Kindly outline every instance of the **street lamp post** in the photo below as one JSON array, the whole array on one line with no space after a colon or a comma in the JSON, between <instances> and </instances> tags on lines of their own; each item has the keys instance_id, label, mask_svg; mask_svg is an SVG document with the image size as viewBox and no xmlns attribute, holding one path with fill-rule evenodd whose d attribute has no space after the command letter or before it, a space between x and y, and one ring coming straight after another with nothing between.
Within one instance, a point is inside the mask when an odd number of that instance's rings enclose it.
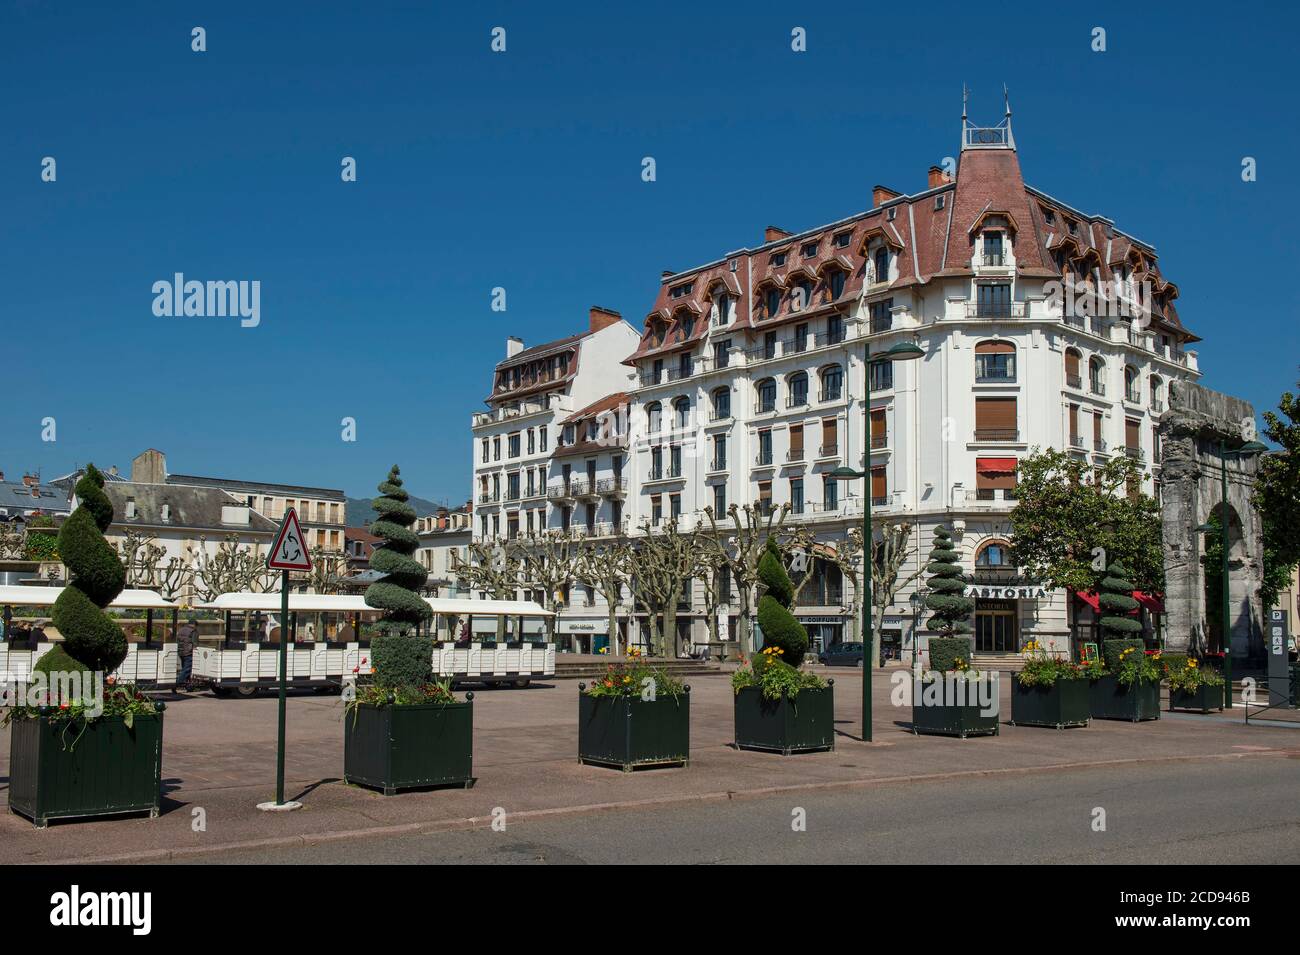
<instances>
[{"instance_id":1,"label":"street lamp post","mask_svg":"<svg viewBox=\"0 0 1300 955\"><path fill-rule=\"evenodd\" d=\"M875 646L872 622L872 576L873 542L871 519L872 505L870 482L870 407L871 391L870 374L873 361L880 362L918 359L925 353L917 344L903 342L895 345L873 360L869 341L864 343L864 397L863 402L864 424L864 449L862 471L842 465L831 472L831 476L841 481L862 479L864 508L863 527L864 546L863 629L863 722L862 737L865 742L872 742L872 673L875 667L877 650Z\"/></svg>"},{"instance_id":2,"label":"street lamp post","mask_svg":"<svg viewBox=\"0 0 1300 955\"><path fill-rule=\"evenodd\" d=\"M912 647L913 660L912 667L915 679L920 677L919 630L919 621L920 613L924 606L924 599L919 582L909 599L913 612Z\"/></svg>"},{"instance_id":3,"label":"street lamp post","mask_svg":"<svg viewBox=\"0 0 1300 955\"><path fill-rule=\"evenodd\" d=\"M1229 565L1228 473L1227 460L1240 460L1267 450L1267 446L1257 441L1248 441L1235 451L1228 451L1224 440L1220 438L1219 447L1221 490L1221 511L1219 529L1221 544L1221 639L1224 656L1223 672L1224 682L1224 706L1230 709L1232 705L1232 674L1230 618L1230 602L1228 585ZM1198 526L1196 531L1207 534L1216 529L1213 524L1206 523Z\"/></svg>"}]
</instances>

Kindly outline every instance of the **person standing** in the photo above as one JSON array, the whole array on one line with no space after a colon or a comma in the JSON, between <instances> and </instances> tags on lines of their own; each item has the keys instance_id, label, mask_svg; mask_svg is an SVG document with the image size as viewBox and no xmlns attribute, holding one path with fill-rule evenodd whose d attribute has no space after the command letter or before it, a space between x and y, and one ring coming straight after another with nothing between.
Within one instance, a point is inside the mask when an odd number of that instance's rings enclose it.
<instances>
[{"instance_id":1,"label":"person standing","mask_svg":"<svg viewBox=\"0 0 1300 955\"><path fill-rule=\"evenodd\" d=\"M192 617L177 631L176 638L179 662L179 670L177 684L178 688L188 688L192 673L193 655L198 635L197 620Z\"/></svg>"}]
</instances>

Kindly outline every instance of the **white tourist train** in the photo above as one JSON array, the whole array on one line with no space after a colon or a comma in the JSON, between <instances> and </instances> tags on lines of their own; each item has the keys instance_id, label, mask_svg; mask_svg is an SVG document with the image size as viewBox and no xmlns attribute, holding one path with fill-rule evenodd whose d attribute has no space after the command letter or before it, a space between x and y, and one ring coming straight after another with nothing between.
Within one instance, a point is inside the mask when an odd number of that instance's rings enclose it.
<instances>
[{"instance_id":1,"label":"white tourist train","mask_svg":"<svg viewBox=\"0 0 1300 955\"><path fill-rule=\"evenodd\" d=\"M547 621L555 615L535 602L425 598L434 612L433 672L457 682L502 684L519 687L555 674L555 644L547 642ZM200 633L194 652L191 682L211 688L217 696L252 696L262 689L278 686L281 593L228 592L193 609L220 615L220 633ZM361 596L291 593L287 681L290 686L332 690L370 670L366 627L380 616ZM128 635L128 655L113 677L153 689L175 686L180 668L174 633L191 614L150 590L125 590L108 606L110 611L143 610L143 616L123 619ZM39 658L55 644L44 637L28 641L0 640L0 679L24 681ZM49 608L64 588L37 586L0 586L0 608L7 608L6 629L14 608Z\"/></svg>"},{"instance_id":2,"label":"white tourist train","mask_svg":"<svg viewBox=\"0 0 1300 955\"><path fill-rule=\"evenodd\" d=\"M174 640L180 607L151 590L125 589L108 605L111 612L127 612L121 621L128 638L127 656L111 676L122 682L130 682L145 687L169 687L175 685L178 673L178 654ZM33 639L17 639L12 617L15 608L50 608L63 591L64 587L4 585L0 588L0 610L4 613L5 639L0 642L0 678L13 682L25 682L37 660L54 646L54 640L43 637L43 628L32 628ZM142 615L132 615L130 611L143 611Z\"/></svg>"}]
</instances>

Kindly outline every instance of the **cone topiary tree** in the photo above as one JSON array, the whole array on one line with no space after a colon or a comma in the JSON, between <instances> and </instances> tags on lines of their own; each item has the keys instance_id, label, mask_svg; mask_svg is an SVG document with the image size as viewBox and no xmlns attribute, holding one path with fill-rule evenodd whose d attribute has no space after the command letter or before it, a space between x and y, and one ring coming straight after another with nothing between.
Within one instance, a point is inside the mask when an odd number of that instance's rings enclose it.
<instances>
[{"instance_id":1,"label":"cone topiary tree","mask_svg":"<svg viewBox=\"0 0 1300 955\"><path fill-rule=\"evenodd\" d=\"M784 567L775 538L768 537L765 551L758 564L758 578L760 583L766 586L766 591L759 600L757 617L763 636L765 645L782 649L781 661L795 667L800 666L809 644L806 630L789 611L794 595L793 585Z\"/></svg>"},{"instance_id":2,"label":"cone topiary tree","mask_svg":"<svg viewBox=\"0 0 1300 955\"><path fill-rule=\"evenodd\" d=\"M88 670L107 674L117 668L126 656L127 644L124 633L116 621L102 610L125 588L126 570L115 549L103 537L113 518L112 504L103 490L104 477L93 465L89 465L73 489L79 505L63 524L58 535L58 551L69 570L69 584L55 602L50 615L64 642L38 661L36 669L46 673Z\"/></svg>"},{"instance_id":3,"label":"cone topiary tree","mask_svg":"<svg viewBox=\"0 0 1300 955\"><path fill-rule=\"evenodd\" d=\"M927 585L929 592L925 605L933 612L927 623L928 629L939 632L942 637L930 641L931 668L947 669L947 663L954 653L964 658L970 654L968 641L954 639L957 635L969 633L971 629L967 622L975 607L974 600L964 596L966 580L959 563L959 558L948 531L940 526L934 533L934 543L925 571L931 575Z\"/></svg>"},{"instance_id":4,"label":"cone topiary tree","mask_svg":"<svg viewBox=\"0 0 1300 955\"><path fill-rule=\"evenodd\" d=\"M410 496L403 488L398 466L394 465L385 481L378 485L381 496L373 499L372 506L379 517L370 525L370 532L383 540L373 549L370 568L386 576L368 587L364 596L367 605L383 611L384 615L376 625L378 633L370 642L375 685L386 688L416 687L428 681L431 675L432 638L417 636L419 625L432 617L432 607L416 592L427 581L427 571L412 555L419 545L418 537L410 528L418 516L408 502Z\"/></svg>"},{"instance_id":5,"label":"cone topiary tree","mask_svg":"<svg viewBox=\"0 0 1300 955\"><path fill-rule=\"evenodd\" d=\"M1141 621L1129 615L1139 607L1139 603L1132 595L1134 587L1129 578L1129 571L1122 563L1115 561L1109 565L1098 587L1098 602L1103 615L1098 622L1103 634L1103 650L1105 663L1113 669L1118 663L1119 654L1128 647L1142 649L1145 645L1140 636L1142 629Z\"/></svg>"}]
</instances>

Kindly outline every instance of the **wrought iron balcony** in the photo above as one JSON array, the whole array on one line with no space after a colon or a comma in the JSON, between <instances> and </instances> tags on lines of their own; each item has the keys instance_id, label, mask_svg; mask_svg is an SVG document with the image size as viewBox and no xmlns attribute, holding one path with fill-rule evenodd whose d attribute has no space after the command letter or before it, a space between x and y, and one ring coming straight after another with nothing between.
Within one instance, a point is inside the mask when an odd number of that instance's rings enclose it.
<instances>
[{"instance_id":1,"label":"wrought iron balcony","mask_svg":"<svg viewBox=\"0 0 1300 955\"><path fill-rule=\"evenodd\" d=\"M599 479L596 486L597 492L603 496L614 497L621 497L626 495L627 491L627 480L620 476Z\"/></svg>"},{"instance_id":2,"label":"wrought iron balcony","mask_svg":"<svg viewBox=\"0 0 1300 955\"><path fill-rule=\"evenodd\" d=\"M1082 389L1082 379L1080 375L1067 373L1066 378L1067 387L1080 390Z\"/></svg>"},{"instance_id":3,"label":"wrought iron balcony","mask_svg":"<svg viewBox=\"0 0 1300 955\"><path fill-rule=\"evenodd\" d=\"M1003 442L1010 442L1018 440L1018 429L978 428L975 431L975 441Z\"/></svg>"},{"instance_id":4,"label":"wrought iron balcony","mask_svg":"<svg viewBox=\"0 0 1300 955\"><path fill-rule=\"evenodd\" d=\"M1026 314L1026 303L1011 301L966 302L966 318L1024 318Z\"/></svg>"},{"instance_id":5,"label":"wrought iron balcony","mask_svg":"<svg viewBox=\"0 0 1300 955\"><path fill-rule=\"evenodd\" d=\"M805 452L803 448L790 448L786 454L786 462L797 462L805 460Z\"/></svg>"},{"instance_id":6,"label":"wrought iron balcony","mask_svg":"<svg viewBox=\"0 0 1300 955\"><path fill-rule=\"evenodd\" d=\"M821 458L826 458L837 457L839 453L838 448L838 444L823 445L818 448L818 456Z\"/></svg>"}]
</instances>

